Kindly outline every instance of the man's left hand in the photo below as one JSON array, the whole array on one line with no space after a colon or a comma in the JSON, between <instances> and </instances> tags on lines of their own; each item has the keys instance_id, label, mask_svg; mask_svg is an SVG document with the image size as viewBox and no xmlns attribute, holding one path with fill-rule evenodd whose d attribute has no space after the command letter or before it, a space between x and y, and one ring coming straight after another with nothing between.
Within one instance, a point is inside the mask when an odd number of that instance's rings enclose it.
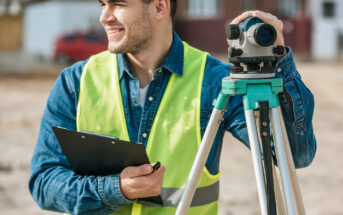
<instances>
[{"instance_id":1,"label":"man's left hand","mask_svg":"<svg viewBox=\"0 0 343 215\"><path fill-rule=\"evenodd\" d=\"M283 27L283 22L280 20L275 16L269 13L264 12L256 10L257 11L248 11L243 13L239 16L234 19L231 23L232 24L238 24L245 19L249 17L257 17L261 19L266 23L272 25L275 29L277 33L277 38L274 44L275 47L279 45L284 46Z\"/></svg>"}]
</instances>

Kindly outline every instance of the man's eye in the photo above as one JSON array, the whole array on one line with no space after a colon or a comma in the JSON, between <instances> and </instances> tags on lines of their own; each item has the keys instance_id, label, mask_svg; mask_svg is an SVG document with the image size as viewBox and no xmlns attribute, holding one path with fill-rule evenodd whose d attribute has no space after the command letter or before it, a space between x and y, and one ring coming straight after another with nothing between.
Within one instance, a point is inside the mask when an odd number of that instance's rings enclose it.
<instances>
[{"instance_id":1,"label":"man's eye","mask_svg":"<svg viewBox=\"0 0 343 215\"><path fill-rule=\"evenodd\" d=\"M114 3L115 6L125 6L125 4L123 3Z\"/></svg>"},{"instance_id":2,"label":"man's eye","mask_svg":"<svg viewBox=\"0 0 343 215\"><path fill-rule=\"evenodd\" d=\"M117 6L123 7L121 6L126 6L126 3L122 2L109 2L109 4L108 2L109 6L114 6L119 7ZM106 6L106 3L102 2L99 2L100 6L102 7Z\"/></svg>"}]
</instances>

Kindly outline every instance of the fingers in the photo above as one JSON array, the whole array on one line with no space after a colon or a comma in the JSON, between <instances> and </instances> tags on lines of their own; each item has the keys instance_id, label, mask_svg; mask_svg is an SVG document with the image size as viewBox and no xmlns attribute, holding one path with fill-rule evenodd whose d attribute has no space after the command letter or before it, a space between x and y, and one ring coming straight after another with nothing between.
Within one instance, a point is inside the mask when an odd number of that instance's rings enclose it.
<instances>
[{"instance_id":1,"label":"fingers","mask_svg":"<svg viewBox=\"0 0 343 215\"><path fill-rule=\"evenodd\" d=\"M151 179L148 177L153 177L151 178L157 177L159 179L163 179L164 174L166 170L165 166L162 166L161 164L160 168L155 171L151 174L145 177L148 179Z\"/></svg>"},{"instance_id":2,"label":"fingers","mask_svg":"<svg viewBox=\"0 0 343 215\"><path fill-rule=\"evenodd\" d=\"M235 18L232 22L232 24L238 24L245 19L249 17L251 17L255 16L260 18L260 16L263 16L264 12L256 10L254 11L247 11L243 13L239 16ZM263 18L262 20L264 21Z\"/></svg>"},{"instance_id":3,"label":"fingers","mask_svg":"<svg viewBox=\"0 0 343 215\"><path fill-rule=\"evenodd\" d=\"M126 198L131 199L141 198L155 196L159 195L161 192L164 174L167 169L162 165L159 169L147 175L143 175L132 177L127 177L128 175L132 176L141 173L137 168L127 168L126 172L123 171L120 177L120 187L123 194ZM143 170L143 164L142 168ZM151 165L150 166L152 169Z\"/></svg>"},{"instance_id":4,"label":"fingers","mask_svg":"<svg viewBox=\"0 0 343 215\"><path fill-rule=\"evenodd\" d=\"M234 19L231 23L232 24L238 24L245 19L254 15L253 14L254 11L248 11L246 12L245 12L240 15Z\"/></svg>"},{"instance_id":5,"label":"fingers","mask_svg":"<svg viewBox=\"0 0 343 215\"><path fill-rule=\"evenodd\" d=\"M164 166L161 166L160 168L151 174L142 178L142 183L145 183L147 187L150 187L149 190L151 193L147 196L156 196L160 194L162 186L164 174L166 169Z\"/></svg>"},{"instance_id":6,"label":"fingers","mask_svg":"<svg viewBox=\"0 0 343 215\"><path fill-rule=\"evenodd\" d=\"M274 46L281 45L283 46L284 44L283 31L283 22L280 20L275 16L269 13L264 12L262 11L256 10L254 11L248 11L243 13L239 16L234 19L231 23L232 24L238 24L244 20L249 17L257 17L264 21L266 23L272 25L275 29L277 33L277 38L274 44Z\"/></svg>"},{"instance_id":7,"label":"fingers","mask_svg":"<svg viewBox=\"0 0 343 215\"><path fill-rule=\"evenodd\" d=\"M264 22L269 23L267 22L272 22L278 19L277 18L277 17L269 13L264 12L257 10L253 11L248 11L243 13L239 16L234 19L231 23L234 24L238 24L245 19L249 17L258 17L264 21Z\"/></svg>"},{"instance_id":8,"label":"fingers","mask_svg":"<svg viewBox=\"0 0 343 215\"><path fill-rule=\"evenodd\" d=\"M152 188L153 189L149 190L153 192L144 197L155 196L156 196L160 195L162 188L163 179L166 168L163 166L162 166L157 170L151 175L157 174L156 175L156 181L152 183Z\"/></svg>"},{"instance_id":9,"label":"fingers","mask_svg":"<svg viewBox=\"0 0 343 215\"><path fill-rule=\"evenodd\" d=\"M131 166L124 169L121 174L121 177L130 178L132 178L147 175L151 173L152 173L153 169L151 165L149 164L143 164L145 165L137 166L138 167Z\"/></svg>"},{"instance_id":10,"label":"fingers","mask_svg":"<svg viewBox=\"0 0 343 215\"><path fill-rule=\"evenodd\" d=\"M238 24L245 19L249 17L257 17L264 21L265 23L273 25L276 30L282 32L283 28L283 24L281 20L280 20L275 16L271 14L256 10L257 11L249 11L245 12L236 18L230 23L234 24Z\"/></svg>"}]
</instances>

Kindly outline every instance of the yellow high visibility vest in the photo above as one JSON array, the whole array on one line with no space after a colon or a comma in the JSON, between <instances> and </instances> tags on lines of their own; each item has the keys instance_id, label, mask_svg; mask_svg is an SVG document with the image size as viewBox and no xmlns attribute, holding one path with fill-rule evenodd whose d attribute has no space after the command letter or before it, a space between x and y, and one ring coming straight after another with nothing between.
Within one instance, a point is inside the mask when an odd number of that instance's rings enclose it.
<instances>
[{"instance_id":1,"label":"yellow high visibility vest","mask_svg":"<svg viewBox=\"0 0 343 215\"><path fill-rule=\"evenodd\" d=\"M163 202L163 208L148 203L139 201L124 206L113 214L153 215L158 214L175 214L177 206L180 200L199 147L201 142L200 117L200 107L202 84L206 62L208 54L184 43L184 69L182 77L172 74L168 83L154 120L147 144L146 150L151 163L159 161L166 167L161 194ZM80 83L80 91L77 112L77 130L89 131L118 137L123 140L130 141L123 107L119 81L117 58L115 54L106 51L90 58L83 71ZM213 215L218 213L219 183L219 174L211 175L205 166L188 214L194 214L198 215L205 214Z\"/></svg>"}]
</instances>

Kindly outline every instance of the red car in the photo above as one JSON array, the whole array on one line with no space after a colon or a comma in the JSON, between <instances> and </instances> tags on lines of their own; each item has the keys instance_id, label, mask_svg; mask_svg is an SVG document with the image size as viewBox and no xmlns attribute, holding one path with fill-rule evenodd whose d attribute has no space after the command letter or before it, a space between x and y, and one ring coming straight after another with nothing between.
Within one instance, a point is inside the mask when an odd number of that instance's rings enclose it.
<instances>
[{"instance_id":1,"label":"red car","mask_svg":"<svg viewBox=\"0 0 343 215\"><path fill-rule=\"evenodd\" d=\"M103 51L107 49L108 43L107 36L103 33L91 32L85 33L77 32L72 34L64 35L58 38L56 42L54 54L54 59L57 63L61 63L63 64L77 61L86 59L95 54Z\"/></svg>"}]
</instances>

